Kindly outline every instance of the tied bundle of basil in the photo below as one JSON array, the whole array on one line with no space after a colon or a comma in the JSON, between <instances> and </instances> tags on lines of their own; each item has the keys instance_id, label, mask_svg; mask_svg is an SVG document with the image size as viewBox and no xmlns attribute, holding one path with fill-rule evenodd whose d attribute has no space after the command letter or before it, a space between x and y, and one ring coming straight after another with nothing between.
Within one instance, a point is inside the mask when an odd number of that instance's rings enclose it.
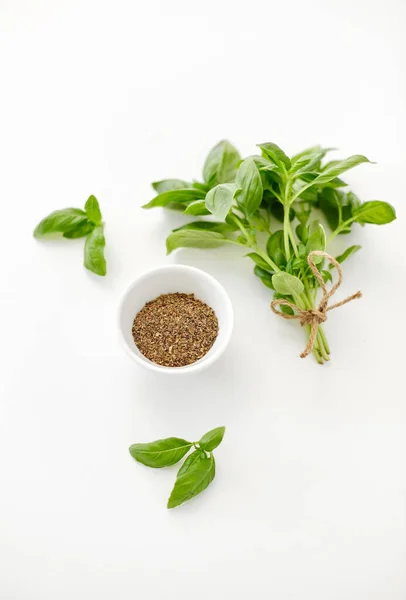
<instances>
[{"instance_id":1,"label":"tied bundle of basil","mask_svg":"<svg viewBox=\"0 0 406 600\"><path fill-rule=\"evenodd\" d=\"M255 263L254 272L264 285L273 291L274 304L277 300L281 312L298 318L295 307L304 317L301 321L307 331L312 352L320 364L329 359L330 349L321 323L325 320L325 313L321 315L316 296L322 282L332 282L331 266L325 268L325 257L332 259L326 252L328 244L338 235L349 234L354 223L388 224L396 218L395 210L390 204L377 200L362 202L339 176L345 172L363 163L371 163L364 155L354 155L346 159L324 162L325 156L334 148L311 147L289 158L275 143L258 144L262 154L250 156L243 160L230 142L221 140L210 152L203 167L203 182L174 179L163 180L152 184L158 195L143 208L164 207L181 211L186 215L204 217L176 229L167 237L166 244L168 254L179 247L215 248L228 243L249 249L247 256ZM360 245L350 245L335 260L342 263L360 249ZM318 217L320 210L331 232L328 237ZM320 317L315 330L307 322L313 315ZM321 276L310 265L313 259ZM217 220L203 219L213 215ZM323 289L324 298L328 297Z\"/></svg>"},{"instance_id":2,"label":"tied bundle of basil","mask_svg":"<svg viewBox=\"0 0 406 600\"><path fill-rule=\"evenodd\" d=\"M86 202L84 209L68 208L55 211L50 214L41 221L34 230L34 237L40 239L62 234L63 238L72 239L86 237L84 251L84 266L89 270L98 275L102 276L106 276L106 261L104 255L105 242L104 231L104 225L98 201L95 196L91 195Z\"/></svg>"},{"instance_id":3,"label":"tied bundle of basil","mask_svg":"<svg viewBox=\"0 0 406 600\"><path fill-rule=\"evenodd\" d=\"M180 505L196 496L208 487L215 477L215 460L212 452L222 441L225 431L225 427L218 427L208 432L197 442L190 442L181 438L173 437L159 440L149 443L139 443L131 445L129 449L130 454L139 462L149 467L156 468L171 466L179 462L190 450L194 449L188 456L178 471L176 481L167 503L169 509Z\"/></svg>"}]
</instances>

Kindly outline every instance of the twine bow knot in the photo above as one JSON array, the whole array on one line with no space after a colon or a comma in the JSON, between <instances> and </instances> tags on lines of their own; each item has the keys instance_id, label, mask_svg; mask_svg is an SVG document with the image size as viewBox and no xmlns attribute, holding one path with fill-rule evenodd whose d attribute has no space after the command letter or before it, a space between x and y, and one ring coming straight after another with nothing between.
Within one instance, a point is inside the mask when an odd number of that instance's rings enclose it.
<instances>
[{"instance_id":1,"label":"twine bow knot","mask_svg":"<svg viewBox=\"0 0 406 600\"><path fill-rule=\"evenodd\" d=\"M323 310L319 309L314 309L304 310L298 309L299 314L300 318L300 322L301 326L310 325L315 322L319 325L323 323L327 320L327 316Z\"/></svg>"},{"instance_id":2,"label":"twine bow knot","mask_svg":"<svg viewBox=\"0 0 406 600\"><path fill-rule=\"evenodd\" d=\"M328 301L335 293L341 285L343 276L342 269L337 260L327 253L320 251L311 251L307 258L307 261L311 270L318 281L323 292L323 296L320 300L318 307L314 309L304 309L292 303L285 299L280 299L272 301L271 306L272 311L279 316L288 320L295 319L299 319L301 326L310 325L311 329L308 342L305 349L299 357L304 358L309 355L313 348L316 338L319 326L327 320L327 312L335 308L337 308L355 299L361 298L362 294L360 291L335 304L328 306ZM313 256L320 256L330 261L336 269L338 274L337 281L328 292L326 285L320 272L313 261ZM279 306L288 306L296 312L293 315L287 314L278 309Z\"/></svg>"}]
</instances>

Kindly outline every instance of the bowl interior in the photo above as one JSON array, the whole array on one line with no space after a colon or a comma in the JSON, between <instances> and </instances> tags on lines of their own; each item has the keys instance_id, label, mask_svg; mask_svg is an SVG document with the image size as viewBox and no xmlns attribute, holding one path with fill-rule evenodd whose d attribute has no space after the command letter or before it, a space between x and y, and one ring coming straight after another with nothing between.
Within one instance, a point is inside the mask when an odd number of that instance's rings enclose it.
<instances>
[{"instance_id":1,"label":"bowl interior","mask_svg":"<svg viewBox=\"0 0 406 600\"><path fill-rule=\"evenodd\" d=\"M170 371L189 370L195 366L213 359L215 355L221 353L229 340L233 324L233 313L231 303L224 289L213 277L198 269L181 265L173 265L152 270L138 278L125 294L119 312L119 324L126 347L133 357L158 369ZM219 325L219 333L212 347L207 354L198 361L184 367L165 367L153 363L140 352L133 341L132 332L132 326L135 315L140 311L147 302L162 294L177 293L175 292L193 294L211 307L215 311Z\"/></svg>"}]
</instances>

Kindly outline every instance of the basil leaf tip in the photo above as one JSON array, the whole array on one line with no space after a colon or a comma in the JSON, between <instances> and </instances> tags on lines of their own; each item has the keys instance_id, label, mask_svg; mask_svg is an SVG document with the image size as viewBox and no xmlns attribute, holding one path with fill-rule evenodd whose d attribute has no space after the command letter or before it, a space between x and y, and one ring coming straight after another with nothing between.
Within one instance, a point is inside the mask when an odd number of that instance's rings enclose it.
<instances>
[{"instance_id":1,"label":"basil leaf tip","mask_svg":"<svg viewBox=\"0 0 406 600\"><path fill-rule=\"evenodd\" d=\"M106 266L106 261L104 255L105 242L104 229L104 225L98 225L93 230L86 238L84 252L84 266L90 271L100 276L105 276L107 271Z\"/></svg>"}]
</instances>

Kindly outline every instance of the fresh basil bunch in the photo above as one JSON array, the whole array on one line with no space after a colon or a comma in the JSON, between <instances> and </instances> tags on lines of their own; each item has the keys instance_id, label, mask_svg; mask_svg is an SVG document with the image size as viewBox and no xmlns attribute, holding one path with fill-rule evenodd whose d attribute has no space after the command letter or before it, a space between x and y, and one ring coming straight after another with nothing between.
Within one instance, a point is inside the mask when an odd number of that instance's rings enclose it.
<instances>
[{"instance_id":1,"label":"fresh basil bunch","mask_svg":"<svg viewBox=\"0 0 406 600\"><path fill-rule=\"evenodd\" d=\"M54 211L40 222L34 230L34 237L39 239L53 236L59 234L68 239L73 239L86 237L84 251L84 266L89 270L100 276L106 276L106 261L104 255L105 242L104 231L104 225L98 201L95 196L91 195L86 202L84 210L74 208L70 208Z\"/></svg>"},{"instance_id":2,"label":"fresh basil bunch","mask_svg":"<svg viewBox=\"0 0 406 600\"><path fill-rule=\"evenodd\" d=\"M212 214L218 221L200 219L174 230L168 237L166 243L168 254L179 247L214 248L226 244L235 244L249 249L247 256L255 263L254 272L267 287L274 291L274 299L286 299L304 310L314 310L319 283L310 270L307 260L309 253L315 250L325 251L329 242L337 236L349 233L354 223L362 225L369 223L380 225L393 221L396 217L394 208L386 202L375 200L362 203L341 178L341 174L358 165L371 162L363 155L355 155L343 160L324 161L326 155L333 149L316 146L307 149L290 158L274 143L258 144L262 154L250 156L243 160L229 141L220 141L210 152L203 167L203 182L172 179L152 183L158 194L144 208L163 207L179 210L185 214L203 217ZM329 359L330 350L322 326L319 326L312 353L320 364ZM360 245L352 245L342 252L336 259L341 263L360 249ZM333 280L330 270L324 268L323 257L318 257L318 266L326 282ZM331 231L328 237L317 216L316 208L322 212ZM289 306L280 306L285 313L293 312Z\"/></svg>"},{"instance_id":3,"label":"fresh basil bunch","mask_svg":"<svg viewBox=\"0 0 406 600\"><path fill-rule=\"evenodd\" d=\"M178 506L202 492L213 480L215 476L215 460L212 452L222 441L225 431L225 427L218 427L208 432L197 442L189 442L183 439L175 437L157 440L150 443L139 443L131 445L129 449L130 454L139 462L149 467L156 468L171 466L178 463L193 447L193 451L189 454L177 473L176 482L168 500L167 507L172 508Z\"/></svg>"}]
</instances>

